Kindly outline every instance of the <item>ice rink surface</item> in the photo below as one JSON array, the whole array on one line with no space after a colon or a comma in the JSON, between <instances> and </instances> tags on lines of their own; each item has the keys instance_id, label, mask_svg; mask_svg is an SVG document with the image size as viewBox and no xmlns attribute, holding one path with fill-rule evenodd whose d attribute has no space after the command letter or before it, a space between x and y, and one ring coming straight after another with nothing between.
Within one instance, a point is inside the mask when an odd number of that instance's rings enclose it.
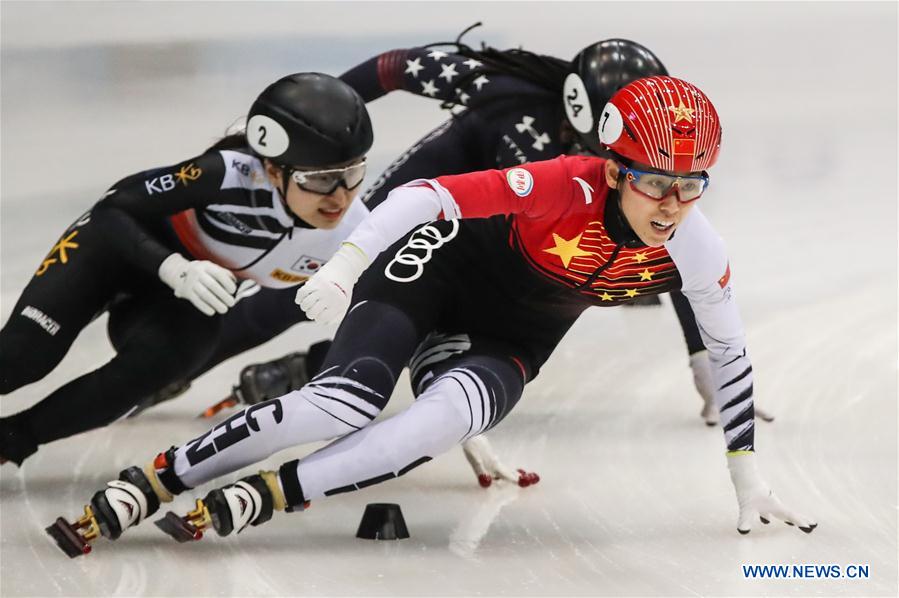
<instances>
[{"instance_id":1,"label":"ice rink surface","mask_svg":"<svg viewBox=\"0 0 899 598\"><path fill-rule=\"evenodd\" d=\"M452 39L471 22L485 22L466 40L569 57L591 42L612 36L639 40L657 52L672 73L699 84L716 103L725 129L722 155L701 206L727 242L753 363L757 403L776 413L774 424L757 423L756 442L762 474L787 505L815 517L821 525L811 536L776 522L744 537L736 534L737 505L727 473L721 431L703 426L679 329L671 308L588 310L527 390L521 404L490 436L507 463L539 471L542 481L535 488L479 487L458 450L394 482L316 502L307 512L285 515L236 537L179 546L146 523L115 543L99 542L90 556L69 561L41 530L57 516L75 516L88 498L119 470L205 431L207 424L192 417L227 392L242 365L294 350L333 331L307 324L208 373L181 399L126 421L42 448L23 468L0 467L0 595L4 596L570 595L628 596L897 595L897 4L833 3L420 3L308 4L290 3L3 3L2 10L2 321L59 233L123 175L197 155L244 112L262 86L291 71L340 72L383 50ZM434 101L396 93L370 105L376 130L371 179L407 146L445 118ZM70 378L98 366L112 355L102 318L86 329L62 364L46 379L0 400L4 416L27 407ZM745 579L742 564L857 564L869 567L868 579ZM400 502L413 537L399 542L371 542L353 537L367 502ZM411 395L402 383L386 414L408 405ZM314 449L302 446L265 462L269 468ZM186 495L174 504L181 511L192 503Z\"/></svg>"}]
</instances>

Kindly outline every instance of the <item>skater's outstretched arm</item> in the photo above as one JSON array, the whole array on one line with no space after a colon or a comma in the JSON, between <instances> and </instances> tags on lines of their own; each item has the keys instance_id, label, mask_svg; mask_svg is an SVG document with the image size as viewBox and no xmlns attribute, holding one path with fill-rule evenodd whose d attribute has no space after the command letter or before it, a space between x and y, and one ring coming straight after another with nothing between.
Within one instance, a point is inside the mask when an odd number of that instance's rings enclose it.
<instances>
[{"instance_id":1,"label":"skater's outstretched arm","mask_svg":"<svg viewBox=\"0 0 899 598\"><path fill-rule=\"evenodd\" d=\"M757 472L755 461L754 433L753 374L746 347L744 330L734 295L732 273L723 242L700 211L696 207L678 229L678 235L665 244L683 277L683 291L693 310L708 353L715 400L727 444L727 460L739 505L738 531L742 534L749 533L757 517L765 524L773 518L780 519L791 525L795 524L806 533L811 532L818 525L808 518L785 508Z\"/></svg>"}]
</instances>

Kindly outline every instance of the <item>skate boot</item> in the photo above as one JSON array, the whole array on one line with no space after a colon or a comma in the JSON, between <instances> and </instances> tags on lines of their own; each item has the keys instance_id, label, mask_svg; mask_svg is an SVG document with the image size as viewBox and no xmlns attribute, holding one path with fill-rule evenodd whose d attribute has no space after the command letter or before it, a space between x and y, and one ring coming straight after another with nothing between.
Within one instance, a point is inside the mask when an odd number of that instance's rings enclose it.
<instances>
[{"instance_id":1,"label":"skate boot","mask_svg":"<svg viewBox=\"0 0 899 598\"><path fill-rule=\"evenodd\" d=\"M127 415L129 419L137 416L151 407L178 397L185 393L191 386L190 380L179 380L172 383L141 401L136 409Z\"/></svg>"},{"instance_id":2,"label":"skate boot","mask_svg":"<svg viewBox=\"0 0 899 598\"><path fill-rule=\"evenodd\" d=\"M295 352L273 361L246 366L240 373L239 384L233 387L231 395L205 410L200 416L206 418L211 417L223 409L233 407L240 403L251 405L282 396L290 391L299 389L309 381L309 377L306 361L307 353Z\"/></svg>"},{"instance_id":3,"label":"skate boot","mask_svg":"<svg viewBox=\"0 0 899 598\"><path fill-rule=\"evenodd\" d=\"M84 506L84 515L72 524L60 516L51 526L44 529L70 558L91 552L91 543L102 536L111 540L117 539L127 529L135 526L158 510L160 505L160 498L147 476L139 467L131 467L120 472L119 479L107 482L107 488L96 492L88 505ZM162 498L171 500L171 496Z\"/></svg>"},{"instance_id":4,"label":"skate boot","mask_svg":"<svg viewBox=\"0 0 899 598\"><path fill-rule=\"evenodd\" d=\"M235 532L239 533L251 525L257 526L271 519L274 510L284 510L285 504L283 495L278 485L277 473L262 470L259 474L246 477L231 485L211 491L202 499L197 499L195 508L184 516L179 516L171 511L154 523L164 532L180 543L202 539L205 531L212 527L219 536L227 536Z\"/></svg>"}]
</instances>

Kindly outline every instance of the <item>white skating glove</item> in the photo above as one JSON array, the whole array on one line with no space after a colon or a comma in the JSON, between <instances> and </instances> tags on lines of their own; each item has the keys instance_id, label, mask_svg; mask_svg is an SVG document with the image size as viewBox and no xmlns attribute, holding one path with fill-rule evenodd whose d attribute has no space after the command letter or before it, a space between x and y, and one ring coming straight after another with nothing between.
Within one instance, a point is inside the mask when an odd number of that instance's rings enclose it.
<instances>
[{"instance_id":1,"label":"white skating glove","mask_svg":"<svg viewBox=\"0 0 899 598\"><path fill-rule=\"evenodd\" d=\"M520 469L515 470L504 465L495 454L490 443L483 434L469 439L462 444L464 454L475 473L481 486L485 488L489 487L494 479L508 481L524 487L538 483L540 479L538 474Z\"/></svg>"},{"instance_id":2,"label":"white skating glove","mask_svg":"<svg viewBox=\"0 0 899 598\"><path fill-rule=\"evenodd\" d=\"M301 286L296 295L295 301L310 319L326 324L338 322L345 314L350 304L353 288L357 280L368 266L369 261L362 250L353 245L344 242L334 255L320 270Z\"/></svg>"},{"instance_id":3,"label":"white skating glove","mask_svg":"<svg viewBox=\"0 0 899 598\"><path fill-rule=\"evenodd\" d=\"M768 524L772 518L777 518L791 526L796 525L805 533L810 533L817 527L817 523L785 507L777 497L761 479L757 471L754 452L741 451L727 454L728 465L732 482L735 488L739 506L738 533L749 534L757 517L763 524Z\"/></svg>"},{"instance_id":4,"label":"white skating glove","mask_svg":"<svg viewBox=\"0 0 899 598\"><path fill-rule=\"evenodd\" d=\"M703 406L700 415L708 426L716 426L719 421L719 412L714 400L714 384L712 378L707 349L690 355L689 362L695 387L703 402ZM769 412L760 408L756 403L754 407L755 415L766 422L774 421L774 416Z\"/></svg>"},{"instance_id":5,"label":"white skating glove","mask_svg":"<svg viewBox=\"0 0 899 598\"><path fill-rule=\"evenodd\" d=\"M229 270L211 262L198 260L189 261L178 253L173 253L164 260L158 270L158 276L162 281L173 289L176 297L188 300L200 311L209 317L216 313L223 314L235 304L234 294L237 290L236 278Z\"/></svg>"}]
</instances>

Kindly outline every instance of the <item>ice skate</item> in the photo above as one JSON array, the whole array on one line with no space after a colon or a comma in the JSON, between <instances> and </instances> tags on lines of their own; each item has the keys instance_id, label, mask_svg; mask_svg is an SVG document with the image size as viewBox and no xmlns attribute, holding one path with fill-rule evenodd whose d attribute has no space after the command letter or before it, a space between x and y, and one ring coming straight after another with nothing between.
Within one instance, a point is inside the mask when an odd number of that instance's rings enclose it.
<instances>
[{"instance_id":1,"label":"ice skate","mask_svg":"<svg viewBox=\"0 0 899 598\"><path fill-rule=\"evenodd\" d=\"M224 537L235 532L239 533L251 525L256 526L268 521L276 508L283 509L283 500L273 494L269 484L277 485L274 473L267 472L262 473L244 478L234 484L212 491L203 498L196 500L195 508L182 517L170 511L161 519L155 522L158 528L180 543L202 539L206 530L213 528L217 534ZM266 476L270 476L270 482L265 481Z\"/></svg>"},{"instance_id":2,"label":"ice skate","mask_svg":"<svg viewBox=\"0 0 899 598\"><path fill-rule=\"evenodd\" d=\"M178 397L182 395L190 389L192 383L188 380L178 380L168 385L162 389L143 400L132 412L128 414L129 419L135 417L151 407Z\"/></svg>"},{"instance_id":3,"label":"ice skate","mask_svg":"<svg viewBox=\"0 0 899 598\"><path fill-rule=\"evenodd\" d=\"M72 523L61 517L45 529L63 551L71 558L91 552L93 542L102 536L112 540L118 539L126 529L133 527L158 510L160 501L150 482L142 470L137 467L130 467L120 473L119 479L108 482L106 488L95 493L89 504L84 507L84 515Z\"/></svg>"},{"instance_id":4,"label":"ice skate","mask_svg":"<svg viewBox=\"0 0 899 598\"><path fill-rule=\"evenodd\" d=\"M281 396L293 390L297 390L309 381L309 377L306 362L306 353L296 352L272 361L246 366L240 373L239 384L234 386L230 395L221 401L205 410L200 416L204 418L212 417L221 410L235 406L241 403L251 405Z\"/></svg>"}]
</instances>

